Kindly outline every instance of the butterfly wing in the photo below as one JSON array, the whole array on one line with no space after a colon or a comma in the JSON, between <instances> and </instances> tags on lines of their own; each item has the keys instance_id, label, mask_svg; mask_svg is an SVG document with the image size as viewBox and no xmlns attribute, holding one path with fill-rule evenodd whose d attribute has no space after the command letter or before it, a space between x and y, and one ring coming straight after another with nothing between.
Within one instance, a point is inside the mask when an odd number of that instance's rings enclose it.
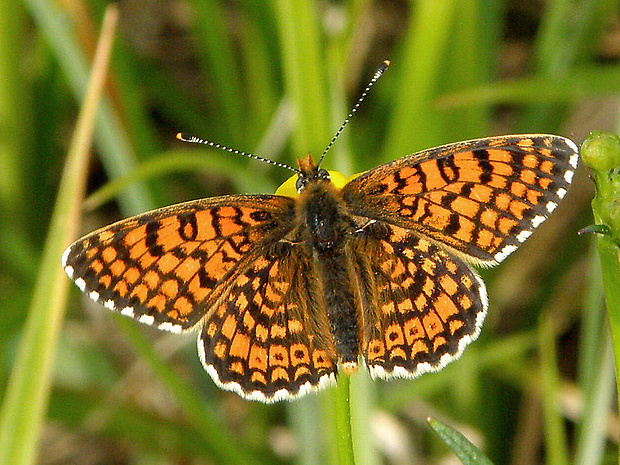
<instances>
[{"instance_id":1,"label":"butterfly wing","mask_svg":"<svg viewBox=\"0 0 620 465\"><path fill-rule=\"evenodd\" d=\"M362 336L361 351L372 376L384 378L399 377L415 377L423 373L438 370L459 356L467 345L478 336L487 310L487 298L484 283L464 262L416 232L377 221L365 227L351 244L351 250L358 274L362 319Z\"/></svg>"},{"instance_id":2,"label":"butterfly wing","mask_svg":"<svg viewBox=\"0 0 620 465\"><path fill-rule=\"evenodd\" d=\"M243 272L234 278L228 292L220 298L213 313L204 327L198 342L198 349L205 368L221 388L233 391L246 398L268 402L292 398L335 382L337 357L335 348L330 335L326 312L322 305L311 251L305 244L282 241L264 250Z\"/></svg>"},{"instance_id":3,"label":"butterfly wing","mask_svg":"<svg viewBox=\"0 0 620 465\"><path fill-rule=\"evenodd\" d=\"M378 167L362 174L343 187L342 195L352 213L386 222L419 232L436 241L442 243L468 260L481 264L494 264L500 262L530 236L532 232L556 207L571 181L578 157L578 148L571 140L562 137L549 135L516 135L494 137L451 144L413 154Z\"/></svg>"},{"instance_id":4,"label":"butterfly wing","mask_svg":"<svg viewBox=\"0 0 620 465\"><path fill-rule=\"evenodd\" d=\"M211 304L224 290L231 276L243 269L266 245L278 240L293 227L294 203L292 199L279 196L249 196L226 196L188 202L154 211L121 221L87 235L70 246L63 255L63 265L70 278L94 300L111 309L166 330L177 332L191 328L205 316Z\"/></svg>"}]
</instances>

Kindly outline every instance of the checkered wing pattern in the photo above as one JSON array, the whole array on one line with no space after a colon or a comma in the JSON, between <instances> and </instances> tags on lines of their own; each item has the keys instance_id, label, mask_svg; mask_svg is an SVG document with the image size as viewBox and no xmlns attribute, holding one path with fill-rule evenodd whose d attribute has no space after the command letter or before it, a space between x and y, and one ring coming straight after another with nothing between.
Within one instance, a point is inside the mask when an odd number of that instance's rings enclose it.
<instances>
[{"instance_id":1,"label":"checkered wing pattern","mask_svg":"<svg viewBox=\"0 0 620 465\"><path fill-rule=\"evenodd\" d=\"M384 221L419 232L430 238L443 244L467 259L478 264L494 264L500 262L530 236L533 231L554 209L565 194L577 165L578 148L571 140L562 137L549 135L519 135L494 137L451 144L416 153L373 169L352 180L342 190L345 201L353 213Z\"/></svg>"},{"instance_id":2,"label":"checkered wing pattern","mask_svg":"<svg viewBox=\"0 0 620 465\"><path fill-rule=\"evenodd\" d=\"M212 304L226 289L231 277L248 265L265 245L282 237L291 228L291 219L294 215L294 203L289 197L267 196L228 196L189 202L143 214L117 223L87 235L70 246L63 256L63 264L68 274L85 293L106 307L162 329L177 332L191 328L202 320Z\"/></svg>"},{"instance_id":3,"label":"checkered wing pattern","mask_svg":"<svg viewBox=\"0 0 620 465\"><path fill-rule=\"evenodd\" d=\"M320 291L310 249L302 244L280 243L273 245L250 264L245 271L234 278L226 295L222 296L204 328L198 343L200 356L204 366L221 388L234 391L246 398L268 402L293 398L335 382L337 355L330 333L325 309L321 307Z\"/></svg>"},{"instance_id":4,"label":"checkered wing pattern","mask_svg":"<svg viewBox=\"0 0 620 465\"><path fill-rule=\"evenodd\" d=\"M372 376L384 378L399 377L415 377L423 373L438 370L460 355L466 346L478 336L487 310L487 298L484 284L474 272L461 260L414 232L382 222L374 222L364 229L352 246L352 252L360 280L362 315L362 351Z\"/></svg>"}]
</instances>

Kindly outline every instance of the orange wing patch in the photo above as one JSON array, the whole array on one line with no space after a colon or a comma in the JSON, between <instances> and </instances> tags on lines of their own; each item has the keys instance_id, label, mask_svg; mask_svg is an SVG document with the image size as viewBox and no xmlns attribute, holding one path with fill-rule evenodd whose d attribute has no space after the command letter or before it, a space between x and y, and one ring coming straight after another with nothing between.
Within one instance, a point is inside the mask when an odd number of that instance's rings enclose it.
<instances>
[{"instance_id":1,"label":"orange wing patch","mask_svg":"<svg viewBox=\"0 0 620 465\"><path fill-rule=\"evenodd\" d=\"M239 196L232 207L228 197L186 203L152 212L120 222L82 238L67 249L62 261L70 277L74 277L79 287L107 307L167 330L178 331L189 329L205 316L208 307L207 300L222 291L228 279L252 254L253 249L287 232L286 226L291 224L292 200L283 197L267 196L256 198Z\"/></svg>"}]
</instances>

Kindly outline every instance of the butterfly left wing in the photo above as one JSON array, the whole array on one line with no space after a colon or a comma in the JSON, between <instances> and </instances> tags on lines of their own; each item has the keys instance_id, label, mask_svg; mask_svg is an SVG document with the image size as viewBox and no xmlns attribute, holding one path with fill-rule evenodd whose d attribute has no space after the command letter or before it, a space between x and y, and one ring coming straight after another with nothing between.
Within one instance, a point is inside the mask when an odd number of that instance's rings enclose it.
<instances>
[{"instance_id":1,"label":"butterfly left wing","mask_svg":"<svg viewBox=\"0 0 620 465\"><path fill-rule=\"evenodd\" d=\"M354 214L388 222L420 233L447 246L465 258L476 263L491 265L500 262L529 237L534 229L547 218L567 191L577 164L579 150L573 142L560 136L544 135L516 135L486 138L450 144L416 153L367 171L344 186L342 195L350 211Z\"/></svg>"},{"instance_id":2,"label":"butterfly left wing","mask_svg":"<svg viewBox=\"0 0 620 465\"><path fill-rule=\"evenodd\" d=\"M351 242L351 255L357 271L361 310L361 351L372 376L383 378L401 377L412 378L429 371L436 371L460 356L466 345L477 338L487 311L487 298L484 283L464 262L417 233L399 227L376 221L363 228Z\"/></svg>"},{"instance_id":3,"label":"butterfly left wing","mask_svg":"<svg viewBox=\"0 0 620 465\"><path fill-rule=\"evenodd\" d=\"M91 298L108 308L162 329L177 332L192 328L207 314L209 302L224 291L230 277L256 255L261 248L284 235L293 225L294 209L293 200L287 197L268 195L250 195L246 196L225 196L187 202L138 215L98 230L76 241L63 254L62 263L69 277Z\"/></svg>"},{"instance_id":4,"label":"butterfly left wing","mask_svg":"<svg viewBox=\"0 0 620 465\"><path fill-rule=\"evenodd\" d=\"M305 244L283 241L270 244L240 273L232 279L227 291L218 299L204 326L198 341L198 349L203 365L219 387L236 392L243 397L268 403L293 398L334 383L337 372L337 356L320 293L319 283L313 263L312 252Z\"/></svg>"}]
</instances>

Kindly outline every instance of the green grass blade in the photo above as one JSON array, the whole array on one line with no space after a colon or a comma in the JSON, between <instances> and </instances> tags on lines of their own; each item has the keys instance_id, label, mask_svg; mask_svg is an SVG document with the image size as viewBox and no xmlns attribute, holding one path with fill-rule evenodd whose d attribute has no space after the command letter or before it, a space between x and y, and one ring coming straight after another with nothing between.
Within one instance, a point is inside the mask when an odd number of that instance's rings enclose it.
<instances>
[{"instance_id":1,"label":"green grass blade","mask_svg":"<svg viewBox=\"0 0 620 465\"><path fill-rule=\"evenodd\" d=\"M286 93L292 104L296 123L293 132L293 146L296 156L302 156L309 151L318 157L329 141L330 136L328 103L325 85L324 59L321 55L320 36L320 27L314 3L309 1L278 0L273 2L282 46L282 59Z\"/></svg>"},{"instance_id":2,"label":"green grass blade","mask_svg":"<svg viewBox=\"0 0 620 465\"><path fill-rule=\"evenodd\" d=\"M219 133L220 138L226 136L228 145L237 146L243 142L244 137L245 119L243 115L244 106L242 104L245 100L236 64L234 59L235 55L224 19L226 12L223 3L213 0L200 0L191 2L196 14L196 27L200 37L201 64L206 82L213 82L213 89L218 91L214 96L220 116L223 121L225 134Z\"/></svg>"},{"instance_id":3,"label":"green grass blade","mask_svg":"<svg viewBox=\"0 0 620 465\"><path fill-rule=\"evenodd\" d=\"M4 1L0 3L0 21L3 26L0 30L0 119L3 123L3 136L0 140L0 202L2 206L0 213L11 219L11 223L20 223L25 213L23 205L26 186L22 175L24 149L28 146L30 141L26 130L30 103L29 99L25 99L26 82L23 78L23 60L22 39L26 34L26 20L23 7L19 2Z\"/></svg>"},{"instance_id":4,"label":"green grass blade","mask_svg":"<svg viewBox=\"0 0 620 465\"><path fill-rule=\"evenodd\" d=\"M614 10L617 6L617 0L552 0L547 6L537 38L534 50L534 60L537 74L553 80L568 76L574 72L573 68L589 56L596 52L601 35ZM524 130L528 132L549 130L558 126L564 116L566 106L560 105L533 103L526 108L522 123Z\"/></svg>"},{"instance_id":5,"label":"green grass blade","mask_svg":"<svg viewBox=\"0 0 620 465\"><path fill-rule=\"evenodd\" d=\"M559 395L560 379L557 364L557 355L555 347L556 339L556 330L553 317L549 312L545 312L541 317L539 332L541 367L542 399L545 428L545 446L547 462L550 465L569 465L569 456L567 446L567 439L563 416L561 411Z\"/></svg>"},{"instance_id":6,"label":"green grass blade","mask_svg":"<svg viewBox=\"0 0 620 465\"><path fill-rule=\"evenodd\" d=\"M71 26L67 21L65 16L55 3L47 0L24 0L36 24L51 48L60 65L61 69L78 102L83 98L87 84L88 68L83 52ZM112 178L123 174L135 164L135 157L126 133L121 126L120 119L105 98L101 101L95 134L95 142L100 147L102 160L109 174ZM145 187L141 185L132 185L118 198L122 206L127 211L136 213L152 207L153 202Z\"/></svg>"},{"instance_id":7,"label":"green grass blade","mask_svg":"<svg viewBox=\"0 0 620 465\"><path fill-rule=\"evenodd\" d=\"M453 110L470 106L475 106L481 103L490 104L547 103L567 103L577 99L601 97L617 92L620 79L620 66L598 66L596 67L584 67L569 74L553 79L543 76L534 76L473 86L463 90L444 94L437 99L438 108Z\"/></svg>"},{"instance_id":8,"label":"green grass blade","mask_svg":"<svg viewBox=\"0 0 620 465\"><path fill-rule=\"evenodd\" d=\"M299 445L297 462L301 465L325 465L325 457L323 448L324 440L324 424L321 414L321 402L325 400L325 390L323 394L316 396L307 396L286 405L286 409L288 421L297 438Z\"/></svg>"},{"instance_id":9,"label":"green grass blade","mask_svg":"<svg viewBox=\"0 0 620 465\"><path fill-rule=\"evenodd\" d=\"M150 180L164 175L188 171L193 172L225 172L237 189L246 193L272 192L275 186L264 176L248 177L242 160L221 151L194 150L189 153L185 151L168 151L141 163L134 169L106 184L87 198L84 203L84 209L91 211L114 199L129 186L141 180Z\"/></svg>"},{"instance_id":10,"label":"green grass blade","mask_svg":"<svg viewBox=\"0 0 620 465\"><path fill-rule=\"evenodd\" d=\"M195 389L187 385L153 349L152 345L144 335L137 323L115 312L113 316L122 330L155 374L171 392L174 398L196 429L209 449L214 463L237 464L241 465L250 463L259 465L267 463L257 456L250 453L240 440L234 437L226 427L217 417L214 411L207 406L196 393Z\"/></svg>"},{"instance_id":11,"label":"green grass blade","mask_svg":"<svg viewBox=\"0 0 620 465\"><path fill-rule=\"evenodd\" d=\"M615 365L617 389L617 394L620 398L620 251L618 245L620 241L620 213L617 202L620 192L620 179L617 172L617 168L620 164L620 138L614 134L600 133L592 133L582 145L581 156L584 164L591 169L597 189L595 197L592 202L592 209L595 223L606 231L598 235L597 246L601 265L603 286L605 291L605 301L610 326Z\"/></svg>"},{"instance_id":12,"label":"green grass blade","mask_svg":"<svg viewBox=\"0 0 620 465\"><path fill-rule=\"evenodd\" d=\"M0 465L24 465L34 463L36 459L38 439L44 417L52 379L52 369L63 318L69 283L60 264L60 258L63 250L74 237L77 231L85 185L92 134L98 105L103 88L118 12L116 6L111 6L106 17L102 37L95 60L91 82L76 126L47 239L28 316L0 415Z\"/></svg>"},{"instance_id":13,"label":"green grass blade","mask_svg":"<svg viewBox=\"0 0 620 465\"><path fill-rule=\"evenodd\" d=\"M427 420L432 429L438 434L445 444L449 446L464 465L492 465L491 461L461 433L447 425L433 418L428 418Z\"/></svg>"},{"instance_id":14,"label":"green grass blade","mask_svg":"<svg viewBox=\"0 0 620 465\"><path fill-rule=\"evenodd\" d=\"M368 372L364 369L360 369L358 373L351 375L350 387L351 407L351 420L355 459L356 465L378 465L383 463L381 456L376 446L372 429L376 409L377 393L380 383L371 379Z\"/></svg>"},{"instance_id":15,"label":"green grass blade","mask_svg":"<svg viewBox=\"0 0 620 465\"><path fill-rule=\"evenodd\" d=\"M603 335L601 334L603 350L595 366L595 372L591 384L591 389L584 392L584 412L580 427L580 437L575 449L575 465L594 465L603 463L604 455L604 446L607 439L607 419L611 411L614 400L614 362L613 351L609 335L605 326Z\"/></svg>"},{"instance_id":16,"label":"green grass blade","mask_svg":"<svg viewBox=\"0 0 620 465\"><path fill-rule=\"evenodd\" d=\"M584 412L579 422L578 438L575 448L575 465L601 464L603 457L604 446L606 439L606 422L600 420L609 414L614 392L614 363L609 331L605 316L603 284L598 256L594 246L590 254L590 267L589 276L581 319L581 329L577 370L577 380L583 395Z\"/></svg>"},{"instance_id":17,"label":"green grass blade","mask_svg":"<svg viewBox=\"0 0 620 465\"><path fill-rule=\"evenodd\" d=\"M397 97L384 147L383 159L387 161L416 150L436 145L441 138L442 126L436 122L430 123L434 116L433 101L440 78L443 60L452 30L453 19L458 3L452 0L421 0L413 3L412 26L409 31L404 50L404 56L396 62L390 71L398 74L397 83L394 90Z\"/></svg>"}]
</instances>

